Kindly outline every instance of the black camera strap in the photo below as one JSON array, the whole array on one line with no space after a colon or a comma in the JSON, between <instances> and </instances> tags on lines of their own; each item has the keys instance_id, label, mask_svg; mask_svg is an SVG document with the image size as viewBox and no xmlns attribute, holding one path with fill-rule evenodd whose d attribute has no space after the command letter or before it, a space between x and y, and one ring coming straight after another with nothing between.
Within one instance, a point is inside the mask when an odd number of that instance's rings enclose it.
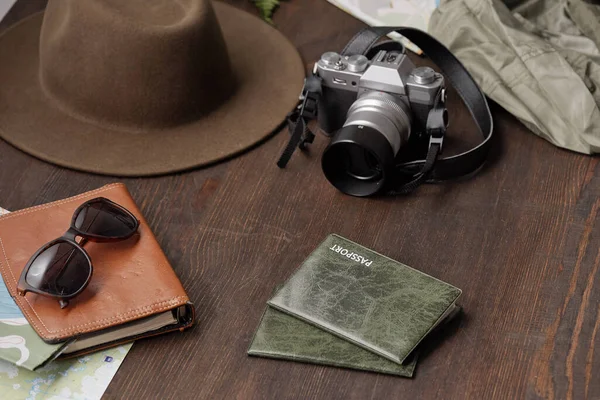
<instances>
[{"instance_id":1,"label":"black camera strap","mask_svg":"<svg viewBox=\"0 0 600 400\"><path fill-rule=\"evenodd\" d=\"M425 52L428 57L439 67L460 96L476 124L483 138L481 143L468 151L448 157L440 157L445 129L441 129L436 120L436 106L427 122L427 134L431 137L427 158L397 165L399 172L410 171L413 177L407 182L399 183L397 187L391 187L389 193L408 193L425 181L432 182L458 178L474 173L484 164L488 154L493 130L493 120L485 96L466 69L446 47L428 34L417 29L404 27L370 27L364 29L355 36L342 51L342 55L367 54L382 37L392 32L396 32L410 40ZM306 81L298 108L291 113L288 119L291 136L290 140L277 164L280 168L284 168L296 147L302 147L314 139L314 135L308 128L308 120L316 118L316 105L321 94L320 78L312 74ZM432 127L429 120L432 119Z\"/></svg>"},{"instance_id":2,"label":"black camera strap","mask_svg":"<svg viewBox=\"0 0 600 400\"><path fill-rule=\"evenodd\" d=\"M277 164L280 168L284 168L294 152L296 148L304 149L307 143L312 143L315 136L308 126L308 122L317 117L317 104L322 93L321 78L313 74L306 78L298 106L293 111L288 114L287 119L288 128L291 135L290 139L279 159Z\"/></svg>"},{"instance_id":3,"label":"black camera strap","mask_svg":"<svg viewBox=\"0 0 600 400\"><path fill-rule=\"evenodd\" d=\"M429 144L427 153L425 159L418 164L418 172L413 172L411 177L408 181L404 180L395 182L388 186L387 194L392 195L409 193L416 189L419 185L429 180L441 153L447 125L447 121L445 116L446 112L443 92L440 91L435 100L433 108L429 112L426 125L426 132L429 137ZM406 164L400 164L396 166L396 181L405 173Z\"/></svg>"},{"instance_id":4,"label":"black camera strap","mask_svg":"<svg viewBox=\"0 0 600 400\"><path fill-rule=\"evenodd\" d=\"M484 163L488 155L493 129L493 119L484 95L469 73L455 56L443 45L428 34L417 29L404 27L371 27L361 31L350 41L342 52L342 55L359 54L366 54L376 43L379 39L388 34L395 31L411 41L424 51L427 56L440 68L460 96L471 115L483 137L483 141L477 146L463 153L448 157L442 157L437 160L429 175L429 179L436 181L457 178L476 172ZM400 166L406 168L421 168L427 164L427 160L417 160Z\"/></svg>"}]
</instances>

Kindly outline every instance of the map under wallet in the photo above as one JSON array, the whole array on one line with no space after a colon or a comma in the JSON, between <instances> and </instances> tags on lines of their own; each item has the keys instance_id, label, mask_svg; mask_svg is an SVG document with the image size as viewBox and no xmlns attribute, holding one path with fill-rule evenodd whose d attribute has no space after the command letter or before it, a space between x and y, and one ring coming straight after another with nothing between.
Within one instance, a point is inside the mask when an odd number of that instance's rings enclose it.
<instances>
[{"instance_id":1,"label":"map under wallet","mask_svg":"<svg viewBox=\"0 0 600 400\"><path fill-rule=\"evenodd\" d=\"M4 360L16 365L30 370L34 370L59 355L67 343L57 344L48 344L43 341L31 327L9 294L3 282L0 282L0 360Z\"/></svg>"},{"instance_id":2,"label":"map under wallet","mask_svg":"<svg viewBox=\"0 0 600 400\"><path fill-rule=\"evenodd\" d=\"M316 363L411 377L417 361L416 348L434 329L457 314L461 308L455 304L461 293L460 289L373 251L333 233L327 237L268 302L268 306L248 352L251 355Z\"/></svg>"},{"instance_id":3,"label":"map under wallet","mask_svg":"<svg viewBox=\"0 0 600 400\"><path fill-rule=\"evenodd\" d=\"M40 346L50 359L60 352L60 356L75 356L133 341L140 338L183 329L191 326L195 318L195 310L186 293L138 208L123 184L112 184L74 197L17 211L0 217L0 271L8 292L28 322L27 328L35 330L39 339L52 346ZM97 197L104 197L129 210L140 222L137 235L121 242L107 243L86 242L84 247L93 263L93 274L87 287L63 309L54 298L29 292L22 296L17 293L17 284L22 271L31 256L46 243L62 236L69 226L74 212L84 202Z\"/></svg>"}]
</instances>

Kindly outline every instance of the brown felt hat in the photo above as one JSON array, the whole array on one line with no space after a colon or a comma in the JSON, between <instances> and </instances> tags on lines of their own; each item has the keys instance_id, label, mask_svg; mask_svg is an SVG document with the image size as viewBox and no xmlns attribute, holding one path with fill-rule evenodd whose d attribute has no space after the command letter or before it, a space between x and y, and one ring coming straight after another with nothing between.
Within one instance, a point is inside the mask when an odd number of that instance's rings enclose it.
<instances>
[{"instance_id":1,"label":"brown felt hat","mask_svg":"<svg viewBox=\"0 0 600 400\"><path fill-rule=\"evenodd\" d=\"M209 164L232 156L258 143L272 133L296 104L303 83L304 69L298 53L282 34L259 19L226 4L201 0L50 0L45 11L22 21L0 36L0 137L22 150L44 160L69 168L109 175L136 176L164 174Z\"/></svg>"}]
</instances>

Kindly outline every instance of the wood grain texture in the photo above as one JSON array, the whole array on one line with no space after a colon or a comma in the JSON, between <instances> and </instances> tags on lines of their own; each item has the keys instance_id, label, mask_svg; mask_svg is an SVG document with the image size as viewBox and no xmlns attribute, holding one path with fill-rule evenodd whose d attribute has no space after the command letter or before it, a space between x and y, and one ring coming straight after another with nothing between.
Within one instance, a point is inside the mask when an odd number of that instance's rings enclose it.
<instances>
[{"instance_id":1,"label":"wood grain texture","mask_svg":"<svg viewBox=\"0 0 600 400\"><path fill-rule=\"evenodd\" d=\"M107 391L106 398L157 399L276 399L497 398L600 399L600 222L600 173L598 159L563 151L536 137L498 106L493 106L497 136L490 162L475 178L451 184L422 187L415 195L397 198L359 199L342 195L327 183L320 170L319 157L327 142L320 136L308 155L296 154L286 170L276 169L275 162L287 139L283 133L241 157L210 168L166 177L124 180L75 172L41 162L0 141L0 206L14 210L66 197L118 180L125 181L199 310L199 324L192 330L137 342ZM462 288L463 317L430 341L413 380L354 371L247 357L246 350L273 288L285 280L317 244L329 233L339 234ZM299 48L308 68L323 51L339 49L363 24L322 0L291 0L282 4L274 19L279 29ZM0 26L0 30L44 6L44 0L20 0ZM450 109L454 139L469 131L469 118L461 104ZM235 5L255 13L248 0L229 0Z\"/></svg>"}]
</instances>

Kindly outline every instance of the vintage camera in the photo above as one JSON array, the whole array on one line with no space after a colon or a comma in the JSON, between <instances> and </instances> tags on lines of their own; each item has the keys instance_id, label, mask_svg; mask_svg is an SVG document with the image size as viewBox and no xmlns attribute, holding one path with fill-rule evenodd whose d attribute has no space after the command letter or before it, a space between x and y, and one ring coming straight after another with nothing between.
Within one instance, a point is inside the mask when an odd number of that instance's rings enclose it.
<instances>
[{"instance_id":1,"label":"vintage camera","mask_svg":"<svg viewBox=\"0 0 600 400\"><path fill-rule=\"evenodd\" d=\"M379 191L389 177L401 148L415 135L421 135L425 132L430 111L445 100L445 90L444 77L429 67L416 67L403 51L380 50L370 59L363 55L342 56L335 52L325 52L316 64L314 74L322 79L322 92L318 106L318 126L327 134L334 135L322 158L322 168L327 179L342 192L357 196L367 196ZM444 107L443 117L447 126L447 114Z\"/></svg>"},{"instance_id":2,"label":"vintage camera","mask_svg":"<svg viewBox=\"0 0 600 400\"><path fill-rule=\"evenodd\" d=\"M313 143L315 135L308 123L317 118L321 131L332 138L321 159L322 168L327 179L338 189L347 194L360 197L378 194L398 195L410 193L424 183L438 183L470 176L479 171L486 161L492 143L493 119L484 94L464 66L444 45L425 32L414 28L381 26L365 28L350 40L340 54L333 52L324 53L306 79L296 107L285 119L291 136L277 161L278 168L285 168L296 149L306 150L308 144ZM448 124L445 90L445 80L452 84L483 140L476 145L443 156L443 146ZM400 43L382 39L391 32L395 32L419 47L444 75L426 67L416 68Z\"/></svg>"}]
</instances>

